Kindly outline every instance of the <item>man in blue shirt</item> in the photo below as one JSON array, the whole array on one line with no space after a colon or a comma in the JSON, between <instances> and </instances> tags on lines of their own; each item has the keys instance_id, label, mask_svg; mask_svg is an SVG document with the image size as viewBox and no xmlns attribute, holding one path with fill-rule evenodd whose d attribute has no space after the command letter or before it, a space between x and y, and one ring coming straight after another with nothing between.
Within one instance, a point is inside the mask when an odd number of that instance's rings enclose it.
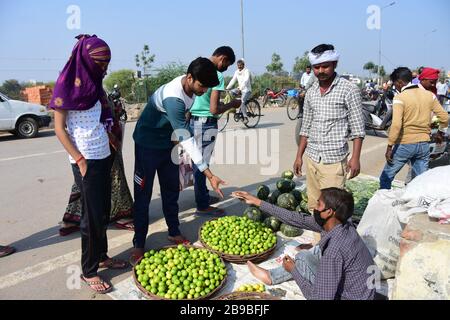
<instances>
[{"instance_id":1,"label":"man in blue shirt","mask_svg":"<svg viewBox=\"0 0 450 320\"><path fill-rule=\"evenodd\" d=\"M202 145L203 158L208 165L213 152L218 131L218 121L219 115L232 108L237 108L241 105L241 100L234 100L225 105L220 103L220 93L225 90L224 79L222 72L225 72L235 61L235 55L233 49L227 46L223 46L216 49L210 59L212 63L216 66L219 84L213 88L208 89L206 93L196 98L190 111L191 115L190 126L191 130L198 145ZM204 215L221 216L225 214L223 210L210 205L210 200L209 191L206 184L206 177L197 166L193 163L194 175L194 183L195 197L197 208L197 214Z\"/></svg>"},{"instance_id":2,"label":"man in blue shirt","mask_svg":"<svg viewBox=\"0 0 450 320\"><path fill-rule=\"evenodd\" d=\"M160 186L163 212L168 228L169 240L177 244L188 243L179 230L178 208L179 187L178 142L190 156L198 168L208 179L213 189L223 198L223 194L219 186L225 182L212 174L202 156L201 148L191 136L188 123L186 119L186 113L193 103L195 95L200 97L210 88L218 85L217 71L215 66L208 58L198 58L189 65L186 75L181 76L162 86L153 94L138 121L133 136L135 143L134 202L134 215L135 235L133 241L134 249L129 262L134 266L144 253L149 221L149 206L152 194L154 177L157 172Z\"/></svg>"}]
</instances>

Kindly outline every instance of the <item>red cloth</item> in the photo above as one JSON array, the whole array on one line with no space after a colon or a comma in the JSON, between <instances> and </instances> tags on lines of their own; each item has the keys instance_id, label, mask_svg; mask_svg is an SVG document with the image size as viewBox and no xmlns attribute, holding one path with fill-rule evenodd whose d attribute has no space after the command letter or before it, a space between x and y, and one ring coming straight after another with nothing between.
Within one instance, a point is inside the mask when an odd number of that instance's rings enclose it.
<instances>
[{"instance_id":1,"label":"red cloth","mask_svg":"<svg viewBox=\"0 0 450 320\"><path fill-rule=\"evenodd\" d=\"M419 76L419 80L425 80L423 79L431 80L435 80L439 79L439 76L440 70L432 68L424 68Z\"/></svg>"}]
</instances>

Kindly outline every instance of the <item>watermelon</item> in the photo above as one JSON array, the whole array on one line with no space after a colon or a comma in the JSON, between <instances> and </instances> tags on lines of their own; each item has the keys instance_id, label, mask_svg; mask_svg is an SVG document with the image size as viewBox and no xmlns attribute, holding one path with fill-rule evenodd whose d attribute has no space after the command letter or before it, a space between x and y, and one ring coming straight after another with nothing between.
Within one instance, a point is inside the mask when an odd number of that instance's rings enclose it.
<instances>
[{"instance_id":1,"label":"watermelon","mask_svg":"<svg viewBox=\"0 0 450 320\"><path fill-rule=\"evenodd\" d=\"M300 206L303 212L308 213L309 213L308 205L307 201L303 200L300 202Z\"/></svg>"},{"instance_id":2,"label":"watermelon","mask_svg":"<svg viewBox=\"0 0 450 320\"><path fill-rule=\"evenodd\" d=\"M295 189L290 192L293 196L294 194L294 196L298 203L299 201L299 204L302 200L302 196L300 191L296 189Z\"/></svg>"},{"instance_id":3,"label":"watermelon","mask_svg":"<svg viewBox=\"0 0 450 320\"><path fill-rule=\"evenodd\" d=\"M281 223L279 220L274 217L269 217L265 219L264 222L265 225L270 228L275 232L277 232L279 230Z\"/></svg>"},{"instance_id":4,"label":"watermelon","mask_svg":"<svg viewBox=\"0 0 450 320\"><path fill-rule=\"evenodd\" d=\"M277 205L282 208L289 210L294 211L295 209L298 205L298 203L294 196L290 193L284 193L279 196L277 200Z\"/></svg>"},{"instance_id":5,"label":"watermelon","mask_svg":"<svg viewBox=\"0 0 450 320\"><path fill-rule=\"evenodd\" d=\"M263 215L260 209L256 207L252 206L249 206L244 212L244 216L245 216L251 220L258 222L262 222L263 220Z\"/></svg>"},{"instance_id":6,"label":"watermelon","mask_svg":"<svg viewBox=\"0 0 450 320\"><path fill-rule=\"evenodd\" d=\"M308 198L306 190L301 192L302 198L304 201L308 202Z\"/></svg>"},{"instance_id":7,"label":"watermelon","mask_svg":"<svg viewBox=\"0 0 450 320\"><path fill-rule=\"evenodd\" d=\"M288 237L295 237L300 236L303 232L303 230L299 228L286 224L282 223L280 227L280 232L281 230L282 234Z\"/></svg>"},{"instance_id":8,"label":"watermelon","mask_svg":"<svg viewBox=\"0 0 450 320\"><path fill-rule=\"evenodd\" d=\"M283 180L279 180L276 184L278 190L282 193L288 193L295 189L295 182L291 180L287 179L281 179Z\"/></svg>"},{"instance_id":9,"label":"watermelon","mask_svg":"<svg viewBox=\"0 0 450 320\"><path fill-rule=\"evenodd\" d=\"M270 190L268 186L264 185L259 185L257 189L257 197L261 200L266 201L268 199L270 192Z\"/></svg>"},{"instance_id":10,"label":"watermelon","mask_svg":"<svg viewBox=\"0 0 450 320\"><path fill-rule=\"evenodd\" d=\"M282 193L278 190L274 190L276 191L273 191L270 195L268 199L268 202L272 204L277 204L277 200L278 198L281 194Z\"/></svg>"},{"instance_id":11,"label":"watermelon","mask_svg":"<svg viewBox=\"0 0 450 320\"><path fill-rule=\"evenodd\" d=\"M287 170L283 172L281 176L281 178L286 179L292 180L294 178L294 174L291 170Z\"/></svg>"}]
</instances>

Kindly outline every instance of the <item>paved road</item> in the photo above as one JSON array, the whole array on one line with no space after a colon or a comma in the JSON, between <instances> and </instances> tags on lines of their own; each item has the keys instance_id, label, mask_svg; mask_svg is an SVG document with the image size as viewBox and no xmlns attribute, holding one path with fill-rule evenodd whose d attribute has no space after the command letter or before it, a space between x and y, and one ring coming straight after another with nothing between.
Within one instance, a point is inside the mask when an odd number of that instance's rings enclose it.
<instances>
[{"instance_id":1,"label":"paved road","mask_svg":"<svg viewBox=\"0 0 450 320\"><path fill-rule=\"evenodd\" d=\"M9 135L0 136L0 244L11 244L19 250L16 254L0 259L0 299L111 299L107 296L96 296L86 288L70 290L74 274L79 266L80 248L80 241L78 233L64 238L58 236L58 223L61 219L68 200L70 188L73 180L68 162L68 158L52 131L45 131L38 138L30 140L21 140ZM262 182L273 183L281 172L292 167L296 151L294 136L295 122L288 120L285 109L278 110L264 110L264 116L258 129L241 131L239 135L247 135L253 139L251 144L240 141L233 144L233 129L241 129L241 124L231 124L218 140L216 150L217 163L212 166L213 172L229 183L224 190L227 195L238 188L253 190ZM378 176L384 165L385 138L372 136L368 136L364 143L362 159L362 173ZM151 222L148 249L167 245L165 221L162 217L158 183L155 184L152 203L150 207ZM182 193L180 197L180 208L182 220L182 232L192 241L196 241L198 226L206 220L191 215L194 205L192 187ZM127 259L131 243L132 233L111 228L108 232L111 255ZM134 158L132 135L135 123L127 123L124 147L124 158L128 182L132 181ZM117 272L101 271L103 275L112 279L112 284L117 283L129 276L129 270ZM239 213L242 209L242 205L233 203L226 209L232 214ZM243 155L246 165L236 163ZM396 178L403 180L406 174L405 170ZM255 160L253 164L248 163L251 159ZM257 149L251 148L256 144Z\"/></svg>"}]
</instances>

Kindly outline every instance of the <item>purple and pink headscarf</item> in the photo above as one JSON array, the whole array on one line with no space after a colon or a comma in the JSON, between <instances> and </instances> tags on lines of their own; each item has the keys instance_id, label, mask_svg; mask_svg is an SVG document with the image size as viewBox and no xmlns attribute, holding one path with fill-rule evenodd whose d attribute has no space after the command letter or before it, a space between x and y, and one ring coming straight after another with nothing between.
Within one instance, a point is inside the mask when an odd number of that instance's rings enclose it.
<instances>
[{"instance_id":1,"label":"purple and pink headscarf","mask_svg":"<svg viewBox=\"0 0 450 320\"><path fill-rule=\"evenodd\" d=\"M73 49L71 57L60 74L56 82L52 98L49 107L53 109L74 110L79 111L91 109L100 99L102 106L101 121L108 129L111 127L113 119L112 114L107 102L106 95L103 88L102 81L108 65L111 59L111 52L109 47L106 42L94 35L80 35L76 37L78 41Z\"/></svg>"}]
</instances>

